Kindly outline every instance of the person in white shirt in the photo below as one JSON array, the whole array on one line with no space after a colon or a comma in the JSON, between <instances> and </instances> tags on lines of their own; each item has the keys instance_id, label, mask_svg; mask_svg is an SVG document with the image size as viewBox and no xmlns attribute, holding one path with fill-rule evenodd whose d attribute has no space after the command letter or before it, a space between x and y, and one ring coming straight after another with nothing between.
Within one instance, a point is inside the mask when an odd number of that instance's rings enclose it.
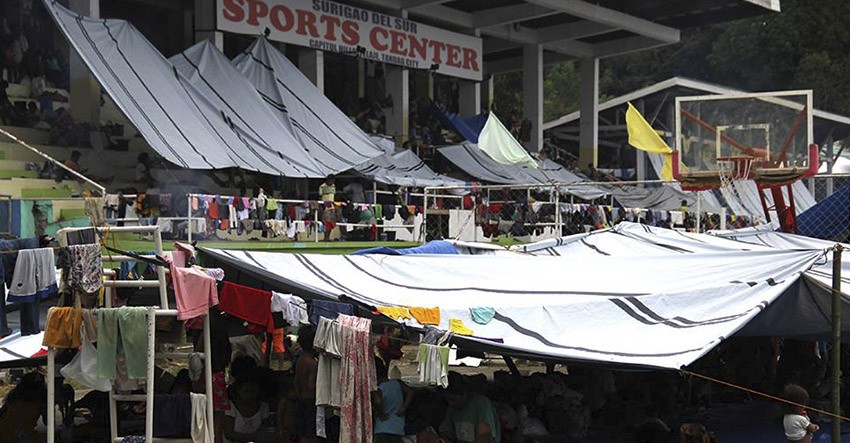
<instances>
[{"instance_id":1,"label":"person in white shirt","mask_svg":"<svg viewBox=\"0 0 850 443\"><path fill-rule=\"evenodd\" d=\"M813 434L819 430L819 426L811 422L807 415L804 406L809 402L809 394L803 387L793 384L788 384L783 391L783 398L790 403L784 405L785 413L783 423L786 437L790 443L811 443L813 440Z\"/></svg>"}]
</instances>

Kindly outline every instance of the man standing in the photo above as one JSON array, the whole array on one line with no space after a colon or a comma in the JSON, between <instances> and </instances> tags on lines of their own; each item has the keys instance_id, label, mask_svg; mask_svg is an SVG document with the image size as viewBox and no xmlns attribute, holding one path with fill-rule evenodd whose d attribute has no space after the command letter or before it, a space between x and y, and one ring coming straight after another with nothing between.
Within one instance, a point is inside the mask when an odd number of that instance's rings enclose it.
<instances>
[{"instance_id":1,"label":"man standing","mask_svg":"<svg viewBox=\"0 0 850 443\"><path fill-rule=\"evenodd\" d=\"M318 365L318 355L313 346L316 331L310 326L299 329L297 341L303 352L296 362L294 370L294 391L295 396L294 415L294 428L291 433L297 437L299 443L311 443L316 441L316 389Z\"/></svg>"},{"instance_id":2,"label":"man standing","mask_svg":"<svg viewBox=\"0 0 850 443\"><path fill-rule=\"evenodd\" d=\"M325 182L320 185L319 190L320 200L326 202L333 202L335 199L335 195L336 191L335 186L335 180L333 174L326 177Z\"/></svg>"}]
</instances>

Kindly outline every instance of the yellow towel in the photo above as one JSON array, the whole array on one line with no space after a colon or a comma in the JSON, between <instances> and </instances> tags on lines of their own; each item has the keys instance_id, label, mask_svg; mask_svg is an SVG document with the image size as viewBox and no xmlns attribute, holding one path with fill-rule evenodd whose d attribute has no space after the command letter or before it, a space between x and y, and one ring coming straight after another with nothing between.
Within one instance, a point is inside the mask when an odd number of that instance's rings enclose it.
<instances>
[{"instance_id":1,"label":"yellow towel","mask_svg":"<svg viewBox=\"0 0 850 443\"><path fill-rule=\"evenodd\" d=\"M461 319L455 318L450 318L449 329L453 332L460 335L465 335L469 336L473 335L473 331L465 326Z\"/></svg>"},{"instance_id":2,"label":"yellow towel","mask_svg":"<svg viewBox=\"0 0 850 443\"><path fill-rule=\"evenodd\" d=\"M410 312L407 308L402 307L398 307L378 306L377 309L380 312L396 320L401 319L412 319Z\"/></svg>"},{"instance_id":3,"label":"yellow towel","mask_svg":"<svg viewBox=\"0 0 850 443\"><path fill-rule=\"evenodd\" d=\"M82 321L82 310L78 308L66 307L55 307L49 309L46 322L43 341L43 345L49 347L67 349L77 349L82 345L80 333L80 329Z\"/></svg>"},{"instance_id":4,"label":"yellow towel","mask_svg":"<svg viewBox=\"0 0 850 443\"><path fill-rule=\"evenodd\" d=\"M414 307L409 307L409 311L413 318L421 324L424 325L440 325L440 309L437 307L430 308Z\"/></svg>"}]
</instances>

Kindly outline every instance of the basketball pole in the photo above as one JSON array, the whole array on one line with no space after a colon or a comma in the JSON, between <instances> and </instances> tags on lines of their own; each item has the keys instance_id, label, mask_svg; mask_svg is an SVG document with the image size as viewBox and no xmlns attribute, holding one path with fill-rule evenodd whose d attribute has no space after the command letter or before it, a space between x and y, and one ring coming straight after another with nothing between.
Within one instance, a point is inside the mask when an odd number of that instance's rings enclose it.
<instances>
[{"instance_id":1,"label":"basketball pole","mask_svg":"<svg viewBox=\"0 0 850 443\"><path fill-rule=\"evenodd\" d=\"M832 324L831 381L832 389L831 401L832 411L835 415L832 420L832 426L831 443L841 443L841 419L836 417L841 415L841 337L842 333L841 320L841 303L842 299L841 290L841 259L843 248L842 244L837 244L833 247L832 294Z\"/></svg>"}]
</instances>

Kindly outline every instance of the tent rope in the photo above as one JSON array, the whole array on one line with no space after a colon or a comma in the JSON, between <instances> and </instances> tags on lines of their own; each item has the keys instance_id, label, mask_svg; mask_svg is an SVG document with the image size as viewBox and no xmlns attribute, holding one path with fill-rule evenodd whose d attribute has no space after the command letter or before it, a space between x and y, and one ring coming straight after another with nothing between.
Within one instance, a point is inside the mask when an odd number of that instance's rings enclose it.
<instances>
[{"instance_id":1,"label":"tent rope","mask_svg":"<svg viewBox=\"0 0 850 443\"><path fill-rule=\"evenodd\" d=\"M794 402L775 396L761 392L708 376L683 369L680 371L684 374L692 376L729 387L766 398L772 400L795 406L834 418L837 418L844 421L850 422L850 418L830 412Z\"/></svg>"}]
</instances>

